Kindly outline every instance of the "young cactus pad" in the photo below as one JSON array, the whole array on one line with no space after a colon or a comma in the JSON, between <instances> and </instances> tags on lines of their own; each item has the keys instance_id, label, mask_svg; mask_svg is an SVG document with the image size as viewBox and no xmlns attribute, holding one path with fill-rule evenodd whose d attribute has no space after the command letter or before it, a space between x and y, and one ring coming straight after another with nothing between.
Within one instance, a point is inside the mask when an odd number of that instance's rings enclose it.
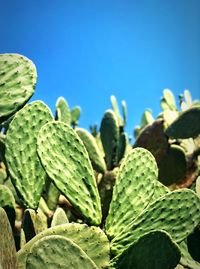
<instances>
[{"instance_id":1,"label":"young cactus pad","mask_svg":"<svg viewBox=\"0 0 200 269\"><path fill-rule=\"evenodd\" d=\"M7 118L21 108L30 98L33 95L35 87L37 77L35 65L27 58L21 55L17 54L0 54L0 122L4 121Z\"/></svg>"},{"instance_id":2,"label":"young cactus pad","mask_svg":"<svg viewBox=\"0 0 200 269\"><path fill-rule=\"evenodd\" d=\"M82 141L73 129L69 126L61 122L51 122L43 126L38 135L38 153L42 163L47 173L57 187L69 200L76 209L84 216L85 220L92 224L97 225L101 224L101 208L100 199L94 174L89 158L88 154L84 146Z\"/></svg>"},{"instance_id":3,"label":"young cactus pad","mask_svg":"<svg viewBox=\"0 0 200 269\"><path fill-rule=\"evenodd\" d=\"M185 239L193 230L198 224L200 219L200 200L198 196L192 191L187 189L183 189L171 192L163 196L149 205L140 215L139 217L123 230L121 234L114 238L112 241L111 249L113 253L119 253L132 244L136 240L144 234L152 230L164 230L170 234L172 238L175 242L179 242Z\"/></svg>"},{"instance_id":4,"label":"young cactus pad","mask_svg":"<svg viewBox=\"0 0 200 269\"><path fill-rule=\"evenodd\" d=\"M48 229L41 233L37 235L24 246L18 253L19 269L26 269L26 264L27 256L30 250L34 243L43 238L50 235L59 235L71 240L83 250L90 258L96 265L100 269L107 268L109 261L110 247L109 242L106 236L103 231L99 228L95 227L90 227L86 225L75 223L65 224L56 226Z\"/></svg>"},{"instance_id":5,"label":"young cactus pad","mask_svg":"<svg viewBox=\"0 0 200 269\"><path fill-rule=\"evenodd\" d=\"M157 179L158 171L157 167L156 162L152 154L148 151L142 148L137 148L132 150L127 154L122 163L118 172L116 182L113 191L113 195L112 200L110 206L109 213L106 222L106 232L110 239L116 236L132 222L144 209L149 203L153 195L154 191L154 186Z\"/></svg>"},{"instance_id":6,"label":"young cactus pad","mask_svg":"<svg viewBox=\"0 0 200 269\"><path fill-rule=\"evenodd\" d=\"M43 102L39 101L35 101L27 105L17 113L12 121L9 126L6 136L6 159L8 168L11 175L13 184L16 188L25 207L35 209L37 208L41 195L44 183L45 183L46 173L43 168L41 164L37 153L36 146L36 139L39 131L42 126L49 121L53 120L53 117L49 109Z\"/></svg>"},{"instance_id":7,"label":"young cactus pad","mask_svg":"<svg viewBox=\"0 0 200 269\"><path fill-rule=\"evenodd\" d=\"M99 269L95 264L88 256L80 247L70 240L62 236L56 235L51 236L47 236L37 241L32 247L28 255L26 265L26 269L37 269L41 268L49 269L53 269L57 268L62 269Z\"/></svg>"},{"instance_id":8,"label":"young cactus pad","mask_svg":"<svg viewBox=\"0 0 200 269\"><path fill-rule=\"evenodd\" d=\"M63 97L59 97L56 103L56 117L55 115L56 120L61 121L70 125L71 121L71 113L67 102Z\"/></svg>"}]
</instances>

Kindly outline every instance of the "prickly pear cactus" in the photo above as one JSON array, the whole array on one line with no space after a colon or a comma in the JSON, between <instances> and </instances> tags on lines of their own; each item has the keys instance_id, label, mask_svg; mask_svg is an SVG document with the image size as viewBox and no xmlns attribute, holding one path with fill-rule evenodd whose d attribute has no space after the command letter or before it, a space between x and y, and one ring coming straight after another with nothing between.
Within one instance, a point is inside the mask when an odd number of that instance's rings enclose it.
<instances>
[{"instance_id":1,"label":"prickly pear cactus","mask_svg":"<svg viewBox=\"0 0 200 269\"><path fill-rule=\"evenodd\" d=\"M175 242L180 242L188 236L198 224L200 219L200 200L198 196L192 191L187 189L181 189L169 193L156 200L147 207L140 215L136 220L131 223L117 236L112 240L111 249L113 253L118 254L122 252L124 248L128 247L136 240L144 234L152 230L163 230L169 233ZM190 209L190 212L187 211Z\"/></svg>"},{"instance_id":2,"label":"prickly pear cactus","mask_svg":"<svg viewBox=\"0 0 200 269\"><path fill-rule=\"evenodd\" d=\"M95 264L88 256L80 247L70 240L62 236L56 235L51 236L47 236L35 242L30 251L27 258L26 265L26 269L39 269L37 268L53 269L57 268L64 269L69 269L67 268L76 269L99 269Z\"/></svg>"},{"instance_id":3,"label":"prickly pear cactus","mask_svg":"<svg viewBox=\"0 0 200 269\"><path fill-rule=\"evenodd\" d=\"M106 236L103 231L99 228L95 227L90 227L86 225L75 223L69 223L67 224L59 225L48 229L41 233L37 235L31 240L17 253L18 255L19 269L26 269L26 263L27 257L34 243L41 239L51 235L56 235L63 236L68 239L72 241L82 249L90 258L96 265L100 269L108 267L110 250L109 242Z\"/></svg>"},{"instance_id":4,"label":"prickly pear cactus","mask_svg":"<svg viewBox=\"0 0 200 269\"><path fill-rule=\"evenodd\" d=\"M115 114L112 110L107 110L104 114L103 118L101 123L100 132L101 139L105 154L105 158L108 170L112 170L114 168L116 161L116 156L119 138L119 128L117 116Z\"/></svg>"},{"instance_id":5,"label":"prickly pear cactus","mask_svg":"<svg viewBox=\"0 0 200 269\"><path fill-rule=\"evenodd\" d=\"M70 125L71 121L71 115L69 107L67 102L64 97L59 97L56 103L56 117L55 115L56 120L57 120L61 121Z\"/></svg>"},{"instance_id":6,"label":"prickly pear cactus","mask_svg":"<svg viewBox=\"0 0 200 269\"><path fill-rule=\"evenodd\" d=\"M115 237L121 233L144 209L150 202L154 192L154 185L157 180L158 169L154 158L151 153L146 150L142 148L136 148L129 152L121 164L113 191L112 201L111 202L108 216L106 222L105 226L107 235L111 238Z\"/></svg>"},{"instance_id":7,"label":"prickly pear cactus","mask_svg":"<svg viewBox=\"0 0 200 269\"><path fill-rule=\"evenodd\" d=\"M89 158L88 154L81 140L74 130L69 126L61 122L50 122L41 128L38 137L38 153L42 163L47 173L57 187L69 200L72 204L83 216L85 220L94 225L99 225L101 221L101 208L99 195L93 170Z\"/></svg>"},{"instance_id":8,"label":"prickly pear cactus","mask_svg":"<svg viewBox=\"0 0 200 269\"><path fill-rule=\"evenodd\" d=\"M77 128L76 131L79 136L83 142L87 150L92 164L94 168L97 172L104 173L106 170L106 165L103 157L94 137L86 130L82 128Z\"/></svg>"},{"instance_id":9,"label":"prickly pear cactus","mask_svg":"<svg viewBox=\"0 0 200 269\"><path fill-rule=\"evenodd\" d=\"M51 224L51 228L52 227L63 224L68 223L69 223L69 221L65 212L62 208L57 208L55 212L54 213Z\"/></svg>"},{"instance_id":10,"label":"prickly pear cactus","mask_svg":"<svg viewBox=\"0 0 200 269\"><path fill-rule=\"evenodd\" d=\"M180 138L185 139L183 138L188 138L192 137L193 138L200 134L200 120L199 122L200 116L200 105L196 105L180 113L179 117L167 128L166 133L169 137L177 139Z\"/></svg>"},{"instance_id":11,"label":"prickly pear cactus","mask_svg":"<svg viewBox=\"0 0 200 269\"><path fill-rule=\"evenodd\" d=\"M169 234L163 231L153 231L146 234L141 237L131 246L120 255L115 264L115 269L152 269L150 268L157 269L174 269L177 264L179 263L181 255L179 248L177 244L173 242Z\"/></svg>"},{"instance_id":12,"label":"prickly pear cactus","mask_svg":"<svg viewBox=\"0 0 200 269\"><path fill-rule=\"evenodd\" d=\"M16 252L14 240L12 234L12 230L9 223L7 216L3 208L0 208L0 268L4 269L15 269L19 268L17 266Z\"/></svg>"},{"instance_id":13,"label":"prickly pear cactus","mask_svg":"<svg viewBox=\"0 0 200 269\"><path fill-rule=\"evenodd\" d=\"M21 55L17 54L0 54L0 122L5 120L14 113L22 107L30 98L33 95L35 87L37 76L36 72L36 68L32 61L25 57Z\"/></svg>"},{"instance_id":14,"label":"prickly pear cactus","mask_svg":"<svg viewBox=\"0 0 200 269\"><path fill-rule=\"evenodd\" d=\"M11 175L12 181L18 192L23 203L24 207L29 208L36 209L39 202L46 177L46 173L43 168L41 164L37 153L36 146L36 140L40 129L44 124L53 119L53 117L49 109L43 102L39 101L35 101L27 105L17 113L12 121L9 126L6 136L6 155L5 155L10 175Z\"/></svg>"}]
</instances>

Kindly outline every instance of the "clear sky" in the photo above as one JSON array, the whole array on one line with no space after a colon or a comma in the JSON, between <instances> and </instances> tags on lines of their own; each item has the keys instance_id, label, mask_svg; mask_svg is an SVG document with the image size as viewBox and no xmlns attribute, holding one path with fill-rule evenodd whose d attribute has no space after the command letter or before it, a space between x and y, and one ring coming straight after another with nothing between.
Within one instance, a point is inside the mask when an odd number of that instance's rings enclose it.
<instances>
[{"instance_id":1,"label":"clear sky","mask_svg":"<svg viewBox=\"0 0 200 269\"><path fill-rule=\"evenodd\" d=\"M36 65L38 73L38 81L35 94L32 100L41 99L54 110L57 97L64 96L71 107L79 104L82 108L82 113L79 125L88 129L89 124L100 123L104 111L110 107L110 95L114 93L119 101L126 100L128 108L128 122L127 131L131 134L135 125L139 123L143 111L147 108L152 108L155 117L160 110L159 101L164 88L169 88L177 95L189 88L194 98L200 98L200 0L106 0L47 0L0 0L0 53L19 53L31 58Z\"/></svg>"}]
</instances>

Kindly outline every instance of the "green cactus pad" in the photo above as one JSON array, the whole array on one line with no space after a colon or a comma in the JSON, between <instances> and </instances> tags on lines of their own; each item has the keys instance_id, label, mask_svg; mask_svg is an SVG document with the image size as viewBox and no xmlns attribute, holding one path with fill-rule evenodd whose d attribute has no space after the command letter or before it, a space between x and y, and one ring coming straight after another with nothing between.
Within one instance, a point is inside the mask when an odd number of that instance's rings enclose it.
<instances>
[{"instance_id":1,"label":"green cactus pad","mask_svg":"<svg viewBox=\"0 0 200 269\"><path fill-rule=\"evenodd\" d=\"M62 236L52 235L53 236L48 236L37 241L32 247L28 255L26 265L26 269L39 269L37 268L53 269L57 268L64 269L98 269L94 263L81 248L70 240Z\"/></svg>"},{"instance_id":2,"label":"green cactus pad","mask_svg":"<svg viewBox=\"0 0 200 269\"><path fill-rule=\"evenodd\" d=\"M12 230L6 214L6 213L3 208L0 208L0 268L5 269L15 269L19 268L17 266L16 252L14 239L12 235Z\"/></svg>"},{"instance_id":3,"label":"green cactus pad","mask_svg":"<svg viewBox=\"0 0 200 269\"><path fill-rule=\"evenodd\" d=\"M30 241L35 235L47 229L47 219L43 212L39 209L38 209L36 213L33 209L26 209L24 213L23 219L22 226L23 229L25 234L26 242Z\"/></svg>"},{"instance_id":4,"label":"green cactus pad","mask_svg":"<svg viewBox=\"0 0 200 269\"><path fill-rule=\"evenodd\" d=\"M116 162L118 142L119 140L119 129L118 122L117 118L115 114L112 110L107 110L104 114L103 118L101 123L100 132L101 139L105 154L105 158L108 170L112 170Z\"/></svg>"},{"instance_id":5,"label":"green cactus pad","mask_svg":"<svg viewBox=\"0 0 200 269\"><path fill-rule=\"evenodd\" d=\"M121 104L122 104L122 108L123 120L123 125L125 126L127 122L127 109L126 102L123 100Z\"/></svg>"},{"instance_id":6,"label":"green cactus pad","mask_svg":"<svg viewBox=\"0 0 200 269\"><path fill-rule=\"evenodd\" d=\"M144 235L135 243L122 253L116 264L116 269L164 269L174 269L178 263L180 259L181 255L180 251L176 243L174 243L170 237L166 232L162 231L153 231Z\"/></svg>"},{"instance_id":7,"label":"green cactus pad","mask_svg":"<svg viewBox=\"0 0 200 269\"><path fill-rule=\"evenodd\" d=\"M15 208L15 199L13 195L11 190L6 186L4 185L0 185L0 207L11 206L9 207Z\"/></svg>"},{"instance_id":8,"label":"green cactus pad","mask_svg":"<svg viewBox=\"0 0 200 269\"><path fill-rule=\"evenodd\" d=\"M200 134L200 106L198 105L193 107L192 107L180 113L179 117L166 129L166 133L169 137L177 139L180 138L185 139L183 138L188 138L192 137L193 138Z\"/></svg>"},{"instance_id":9,"label":"green cactus pad","mask_svg":"<svg viewBox=\"0 0 200 269\"><path fill-rule=\"evenodd\" d=\"M70 125L71 121L71 115L69 107L67 102L63 97L59 97L56 103L56 120L61 121Z\"/></svg>"},{"instance_id":10,"label":"green cactus pad","mask_svg":"<svg viewBox=\"0 0 200 269\"><path fill-rule=\"evenodd\" d=\"M83 142L89 155L91 162L94 168L97 172L104 173L106 169L106 165L103 157L94 137L86 130L82 128L77 128L76 131L79 136Z\"/></svg>"},{"instance_id":11,"label":"green cactus pad","mask_svg":"<svg viewBox=\"0 0 200 269\"><path fill-rule=\"evenodd\" d=\"M115 96L113 94L110 98L113 110L118 120L118 124L119 126L123 126L123 121L121 116L120 113L117 100Z\"/></svg>"},{"instance_id":12,"label":"green cactus pad","mask_svg":"<svg viewBox=\"0 0 200 269\"><path fill-rule=\"evenodd\" d=\"M90 258L96 265L99 269L106 268L109 262L109 257L110 249L109 242L106 236L103 231L99 228L95 227L90 227L86 225L74 223L69 223L50 228L41 233L37 235L24 246L24 248L19 251L18 254L19 269L25 269L27 256L30 250L34 243L43 238L50 235L58 235L63 236L68 239L69 239L79 246Z\"/></svg>"},{"instance_id":13,"label":"green cactus pad","mask_svg":"<svg viewBox=\"0 0 200 269\"><path fill-rule=\"evenodd\" d=\"M127 147L129 142L128 139L128 135L124 132L123 132L120 134L119 141L117 149L117 163L119 163L122 159L124 156L126 152Z\"/></svg>"},{"instance_id":14,"label":"green cactus pad","mask_svg":"<svg viewBox=\"0 0 200 269\"><path fill-rule=\"evenodd\" d=\"M78 125L78 121L80 117L81 112L81 108L79 106L75 106L77 107L72 108L71 113L71 123L73 127L74 125L74 127Z\"/></svg>"},{"instance_id":15,"label":"green cactus pad","mask_svg":"<svg viewBox=\"0 0 200 269\"><path fill-rule=\"evenodd\" d=\"M170 89L165 89L163 92L163 96L161 100L161 106L163 110L176 110L176 105L175 98L172 92L173 91L168 90Z\"/></svg>"},{"instance_id":16,"label":"green cactus pad","mask_svg":"<svg viewBox=\"0 0 200 269\"><path fill-rule=\"evenodd\" d=\"M44 183L45 183L46 174L41 164L37 154L36 147L36 139L39 131L42 126L53 118L49 109L43 102L39 101L35 101L27 105L17 113L12 121L9 126L6 137L6 159L8 168L11 175L13 184L16 188L25 207L35 209L37 208L41 195Z\"/></svg>"},{"instance_id":17,"label":"green cactus pad","mask_svg":"<svg viewBox=\"0 0 200 269\"><path fill-rule=\"evenodd\" d=\"M134 148L138 147L142 147L150 151L153 154L158 164L162 158L166 153L169 146L167 137L166 136L164 132L163 120L157 119L159 120L154 121L153 124L146 126L139 134L133 146Z\"/></svg>"},{"instance_id":18,"label":"green cactus pad","mask_svg":"<svg viewBox=\"0 0 200 269\"><path fill-rule=\"evenodd\" d=\"M50 122L41 129L38 136L38 153L42 163L47 173L61 192L68 198L71 203L83 216L85 220L94 225L99 225L101 221L101 206L95 177L89 158L88 154L84 146L82 141L73 129L69 126L61 122Z\"/></svg>"},{"instance_id":19,"label":"green cactus pad","mask_svg":"<svg viewBox=\"0 0 200 269\"><path fill-rule=\"evenodd\" d=\"M35 87L37 77L35 65L27 58L21 55L17 54L0 54L0 122L2 122L8 118L11 115L21 108L30 98L33 95Z\"/></svg>"},{"instance_id":20,"label":"green cactus pad","mask_svg":"<svg viewBox=\"0 0 200 269\"><path fill-rule=\"evenodd\" d=\"M150 202L154 192L154 185L157 180L157 176L158 172L156 162L152 154L148 151L142 148L137 148L132 150L127 154L122 163L119 170L116 181L113 191L113 195L108 215L105 226L107 235L111 238L115 237L133 221L144 209Z\"/></svg>"},{"instance_id":21,"label":"green cactus pad","mask_svg":"<svg viewBox=\"0 0 200 269\"><path fill-rule=\"evenodd\" d=\"M181 189L169 193L163 196L149 205L141 214L138 218L126 227L124 229L121 234L114 238L112 242L111 249L113 253L117 254L123 251L123 249L128 247L136 240L144 234L152 230L164 230L170 234L172 238L175 242L179 242L186 238L193 230L197 226L199 222L200 216L200 200L198 196L192 191L187 189Z\"/></svg>"},{"instance_id":22,"label":"green cactus pad","mask_svg":"<svg viewBox=\"0 0 200 269\"><path fill-rule=\"evenodd\" d=\"M180 243L179 242L179 247L181 251L181 256L180 265L181 263L184 267L192 269L199 269L200 267L200 263L194 260L191 256L188 250L188 247L186 242L185 240Z\"/></svg>"},{"instance_id":23,"label":"green cactus pad","mask_svg":"<svg viewBox=\"0 0 200 269\"><path fill-rule=\"evenodd\" d=\"M143 114L142 116L141 123L141 128L143 128L147 125L152 124L154 122L154 118L153 118L151 109L147 109Z\"/></svg>"},{"instance_id":24,"label":"green cactus pad","mask_svg":"<svg viewBox=\"0 0 200 269\"><path fill-rule=\"evenodd\" d=\"M171 145L166 154L162 159L159 164L159 173L158 177L161 182L166 185L169 186L169 185L179 183L184 180L186 173L187 164L186 161L186 157L184 151L180 146L176 145Z\"/></svg>"},{"instance_id":25,"label":"green cactus pad","mask_svg":"<svg viewBox=\"0 0 200 269\"><path fill-rule=\"evenodd\" d=\"M57 208L55 212L54 213L51 224L51 228L52 227L63 224L68 223L69 221L65 212L62 208Z\"/></svg>"},{"instance_id":26,"label":"green cactus pad","mask_svg":"<svg viewBox=\"0 0 200 269\"><path fill-rule=\"evenodd\" d=\"M170 192L170 190L160 182L157 180L154 185L154 193L151 201L152 203L155 199L156 200Z\"/></svg>"}]
</instances>

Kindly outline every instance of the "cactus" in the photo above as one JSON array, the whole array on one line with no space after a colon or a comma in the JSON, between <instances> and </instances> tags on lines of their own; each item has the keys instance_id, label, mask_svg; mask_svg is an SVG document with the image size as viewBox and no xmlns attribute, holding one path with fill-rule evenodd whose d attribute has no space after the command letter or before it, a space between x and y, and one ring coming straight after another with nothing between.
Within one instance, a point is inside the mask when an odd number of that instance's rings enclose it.
<instances>
[{"instance_id":1,"label":"cactus","mask_svg":"<svg viewBox=\"0 0 200 269\"><path fill-rule=\"evenodd\" d=\"M81 112L81 108L79 106L75 106L77 107L72 108L71 113L71 123L73 127L76 127L78 125L78 121L80 117Z\"/></svg>"},{"instance_id":2,"label":"cactus","mask_svg":"<svg viewBox=\"0 0 200 269\"><path fill-rule=\"evenodd\" d=\"M69 107L67 102L63 97L59 97L56 103L56 114L55 119L61 121L70 125L71 121L71 115Z\"/></svg>"},{"instance_id":3,"label":"cactus","mask_svg":"<svg viewBox=\"0 0 200 269\"><path fill-rule=\"evenodd\" d=\"M9 223L7 216L5 212L1 207L0 210L0 255L0 268L5 269L15 269L19 268L17 266L16 252L14 240L12 234L12 230Z\"/></svg>"},{"instance_id":4,"label":"cactus","mask_svg":"<svg viewBox=\"0 0 200 269\"><path fill-rule=\"evenodd\" d=\"M52 227L63 224L68 223L69 221L65 212L62 208L57 208L55 212L54 213L51 224L51 228Z\"/></svg>"},{"instance_id":5,"label":"cactus","mask_svg":"<svg viewBox=\"0 0 200 269\"><path fill-rule=\"evenodd\" d=\"M163 111L168 110L176 111L177 107L176 109L176 104L174 95L173 94L169 89L165 89L163 92L163 96L161 100L161 106L163 110Z\"/></svg>"},{"instance_id":6,"label":"cactus","mask_svg":"<svg viewBox=\"0 0 200 269\"><path fill-rule=\"evenodd\" d=\"M82 128L77 128L76 131L79 137L80 137L84 144L86 149L87 150L92 164L94 169L98 172L103 173L106 171L106 165L103 157L100 150L99 149L95 139L88 131Z\"/></svg>"},{"instance_id":7,"label":"cactus","mask_svg":"<svg viewBox=\"0 0 200 269\"><path fill-rule=\"evenodd\" d=\"M180 138L188 138L192 137L193 138L197 136L200 132L200 125L199 121L200 115L200 106L198 105L196 105L180 113L179 117L174 121L171 124L166 130L166 133L169 137L177 139Z\"/></svg>"},{"instance_id":8,"label":"cactus","mask_svg":"<svg viewBox=\"0 0 200 269\"><path fill-rule=\"evenodd\" d=\"M30 98L33 95L37 78L36 69L35 65L27 58L21 55L17 54L0 54L0 122L2 122L8 118L18 110L25 105L25 104Z\"/></svg>"},{"instance_id":9,"label":"cactus","mask_svg":"<svg viewBox=\"0 0 200 269\"><path fill-rule=\"evenodd\" d=\"M153 154L158 164L160 161L166 153L169 146L167 137L166 136L164 132L164 128L163 124L164 124L163 120L159 119L155 120L152 124L148 125L139 133L133 146L133 148L140 147L142 147L150 151Z\"/></svg>"},{"instance_id":10,"label":"cactus","mask_svg":"<svg viewBox=\"0 0 200 269\"><path fill-rule=\"evenodd\" d=\"M49 109L45 104L40 101L36 101L27 105L16 114L10 125L6 135L6 159L8 168L14 185L19 194L21 199L24 206L28 208L36 209L38 205L41 195L43 187L45 182L46 174L43 168L40 163L37 153L36 148L36 139L39 131L42 126L53 118Z\"/></svg>"},{"instance_id":11,"label":"cactus","mask_svg":"<svg viewBox=\"0 0 200 269\"><path fill-rule=\"evenodd\" d=\"M13 230L14 228L16 215L15 210L15 199L11 191L8 187L4 185L0 185L0 207L2 207L5 211L7 215L11 226Z\"/></svg>"},{"instance_id":12,"label":"cactus","mask_svg":"<svg viewBox=\"0 0 200 269\"><path fill-rule=\"evenodd\" d=\"M114 263L116 269L146 269L152 269L150 268L159 269L174 269L178 263L180 259L181 255L178 245L172 241L170 235L163 231L153 231L145 234L141 237L132 245L126 250L117 258L117 262Z\"/></svg>"},{"instance_id":13,"label":"cactus","mask_svg":"<svg viewBox=\"0 0 200 269\"><path fill-rule=\"evenodd\" d=\"M83 269L81 268L90 269L99 269L94 263L82 249L77 245L70 240L62 236L53 235L51 236L47 236L35 242L30 251L27 258L26 265L26 269L36 269L40 268L53 269L55 268L66 269L70 268L75 269ZM63 249L65 254L63 256Z\"/></svg>"},{"instance_id":14,"label":"cactus","mask_svg":"<svg viewBox=\"0 0 200 269\"><path fill-rule=\"evenodd\" d=\"M194 269L199 269L200 267L200 263L199 263L192 258L188 250L187 244L185 240L180 243L179 242L179 247L181 251L181 257L180 264L181 264L187 268Z\"/></svg>"},{"instance_id":15,"label":"cactus","mask_svg":"<svg viewBox=\"0 0 200 269\"><path fill-rule=\"evenodd\" d=\"M176 145L172 145L168 150L167 154L163 157L159 165L159 179L163 184L168 185L181 182L184 178L186 174L186 165L187 167L186 161L186 157L184 151L180 146Z\"/></svg>"},{"instance_id":16,"label":"cactus","mask_svg":"<svg viewBox=\"0 0 200 269\"><path fill-rule=\"evenodd\" d=\"M115 114L112 110L107 110L104 114L103 118L101 123L100 132L101 139L105 154L105 158L108 170L112 170L114 167L116 163L116 156L119 138L119 129L118 120Z\"/></svg>"},{"instance_id":17,"label":"cactus","mask_svg":"<svg viewBox=\"0 0 200 269\"><path fill-rule=\"evenodd\" d=\"M101 223L101 213L100 200L93 171L88 154L81 140L73 129L67 125L61 122L50 122L42 127L38 136L38 153L42 163L47 173L57 187L69 200L72 204L83 216L85 220L92 224L97 225Z\"/></svg>"},{"instance_id":18,"label":"cactus","mask_svg":"<svg viewBox=\"0 0 200 269\"><path fill-rule=\"evenodd\" d=\"M110 248L109 246L109 242L106 236L100 228L94 227L90 227L86 225L75 223L67 223L69 224L64 224L52 227L37 235L31 240L17 253L19 266L19 269L25 269L27 257L34 243L47 236L54 235L58 235L63 236L68 239L72 241L82 249L96 265L99 269L107 267L109 262L109 252Z\"/></svg>"},{"instance_id":19,"label":"cactus","mask_svg":"<svg viewBox=\"0 0 200 269\"><path fill-rule=\"evenodd\" d=\"M105 226L107 235L111 238L118 236L122 231L124 229L141 213L150 202L154 192L154 185L158 175L157 166L155 160L151 153L144 149L140 148L136 148L129 152L126 156L121 165L117 176L116 183L113 190L113 195L108 215Z\"/></svg>"},{"instance_id":20,"label":"cactus","mask_svg":"<svg viewBox=\"0 0 200 269\"><path fill-rule=\"evenodd\" d=\"M174 191L169 193L156 200L147 207L140 215L136 220L131 223L117 236L112 240L111 249L114 254L119 254L132 243L140 237L145 233L154 230L164 230L170 234L172 238L175 242L180 242L188 236L199 223L200 215L200 200L193 191L185 189ZM188 212L189 207L191 211L188 213ZM188 215L190 216L188 219Z\"/></svg>"}]
</instances>

